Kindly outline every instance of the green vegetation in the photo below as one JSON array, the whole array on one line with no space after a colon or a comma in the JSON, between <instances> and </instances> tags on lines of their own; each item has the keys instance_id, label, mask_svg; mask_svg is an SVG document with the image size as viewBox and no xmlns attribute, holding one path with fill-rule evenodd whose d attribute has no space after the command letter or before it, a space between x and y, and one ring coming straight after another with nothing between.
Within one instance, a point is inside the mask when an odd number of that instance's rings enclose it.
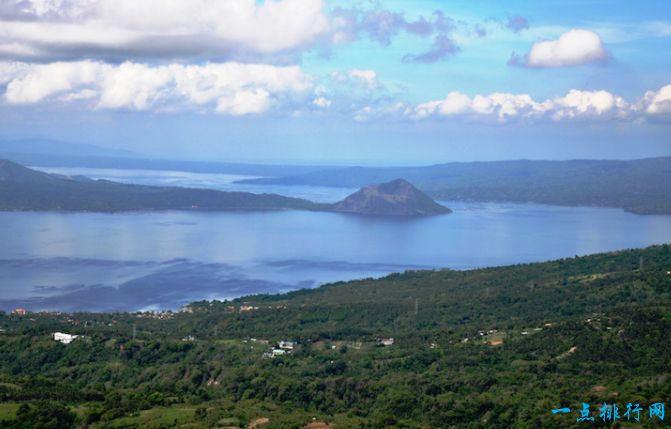
<instances>
[{"instance_id":1,"label":"green vegetation","mask_svg":"<svg viewBox=\"0 0 671 429\"><path fill-rule=\"evenodd\" d=\"M82 176L64 176L36 171L7 160L0 160L0 211L85 211L108 212L147 210L276 210L287 209L333 211L363 214L412 216L450 213L449 209L442 207L407 182L401 179L385 184L369 186L354 194L337 204L321 204L302 199L287 197L275 194L256 194L245 192L223 192L214 190L132 185L103 180L95 180Z\"/></svg>"},{"instance_id":2,"label":"green vegetation","mask_svg":"<svg viewBox=\"0 0 671 429\"><path fill-rule=\"evenodd\" d=\"M281 177L243 180L244 183L357 187L372 183L381 183L401 176L432 197L440 200L465 201L530 202L569 206L593 206L614 207L641 214L671 214L671 187L659 185L671 182L671 157L625 161L576 160L566 161L515 161L452 163L423 167L354 167L328 170Z\"/></svg>"},{"instance_id":3,"label":"green vegetation","mask_svg":"<svg viewBox=\"0 0 671 429\"><path fill-rule=\"evenodd\" d=\"M255 194L244 192L223 192L206 189L192 189L172 187L159 187L124 184L102 180L93 180L83 177L69 177L54 175L32 170L10 161L0 160L0 211L17 211L24 210L35 211L46 210L111 212L141 210L197 209L204 210L263 210L298 209L315 210L324 206L306 200L281 196L274 194Z\"/></svg>"},{"instance_id":4,"label":"green vegetation","mask_svg":"<svg viewBox=\"0 0 671 429\"><path fill-rule=\"evenodd\" d=\"M341 428L380 427L429 428L542 428L595 427L575 421L581 402L590 403L598 424L598 405L616 402L622 411L628 402L640 403L646 412L640 423L619 422L611 427L664 427L670 423L649 420L646 406L655 402L671 403L671 246L665 245L542 263L465 271L416 271L275 295L252 296L226 302L198 302L177 313L3 315L0 319L0 399L0 427L16 427L51 416L80 427L99 428L236 427L301 428L315 419ZM287 339L299 341L293 353L273 358L263 357L275 343ZM84 335L66 346L52 340L53 331ZM551 408L571 407L572 415L552 415ZM394 337L393 346L379 346L379 338Z\"/></svg>"}]
</instances>

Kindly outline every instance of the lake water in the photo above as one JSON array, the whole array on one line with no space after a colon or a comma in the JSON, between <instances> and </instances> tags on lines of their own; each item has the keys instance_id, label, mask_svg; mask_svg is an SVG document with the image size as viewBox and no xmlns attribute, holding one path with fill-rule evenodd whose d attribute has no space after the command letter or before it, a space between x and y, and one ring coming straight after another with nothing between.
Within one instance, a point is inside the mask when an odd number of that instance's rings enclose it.
<instances>
[{"instance_id":1,"label":"lake water","mask_svg":"<svg viewBox=\"0 0 671 429\"><path fill-rule=\"evenodd\" d=\"M102 311L176 308L193 300L230 298L248 294L281 292L338 280L380 276L405 269L448 267L458 269L537 261L671 242L671 216L639 216L616 209L559 207L530 204L441 202L455 211L450 215L405 219L300 211L252 212L168 212L105 214L93 213L46 213L0 212L2 243L0 250L0 308L6 310L20 306L35 310L91 310ZM334 188L242 186L231 183L241 177L186 173L73 169L58 169L59 173L84 175L134 183L166 184L277 193L323 201L336 201L353 190Z\"/></svg>"}]
</instances>

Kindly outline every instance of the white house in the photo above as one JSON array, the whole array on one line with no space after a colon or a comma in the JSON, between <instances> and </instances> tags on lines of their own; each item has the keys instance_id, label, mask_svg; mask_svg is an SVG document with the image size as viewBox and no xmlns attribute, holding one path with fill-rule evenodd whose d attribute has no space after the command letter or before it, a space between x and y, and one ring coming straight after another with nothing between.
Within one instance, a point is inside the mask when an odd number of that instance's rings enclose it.
<instances>
[{"instance_id":1,"label":"white house","mask_svg":"<svg viewBox=\"0 0 671 429\"><path fill-rule=\"evenodd\" d=\"M380 340L380 344L385 347L393 345L395 341L394 342L394 338L384 338Z\"/></svg>"},{"instance_id":2,"label":"white house","mask_svg":"<svg viewBox=\"0 0 671 429\"><path fill-rule=\"evenodd\" d=\"M280 341L279 344L280 349L289 350L293 350L295 346L296 343L293 341Z\"/></svg>"},{"instance_id":3,"label":"white house","mask_svg":"<svg viewBox=\"0 0 671 429\"><path fill-rule=\"evenodd\" d=\"M276 356L281 356L286 354L286 350L282 349L273 349L272 352L273 357Z\"/></svg>"},{"instance_id":4,"label":"white house","mask_svg":"<svg viewBox=\"0 0 671 429\"><path fill-rule=\"evenodd\" d=\"M75 339L79 336L77 335L72 335L65 333L57 332L53 334L53 336L54 340L60 342L64 344L69 344Z\"/></svg>"}]
</instances>

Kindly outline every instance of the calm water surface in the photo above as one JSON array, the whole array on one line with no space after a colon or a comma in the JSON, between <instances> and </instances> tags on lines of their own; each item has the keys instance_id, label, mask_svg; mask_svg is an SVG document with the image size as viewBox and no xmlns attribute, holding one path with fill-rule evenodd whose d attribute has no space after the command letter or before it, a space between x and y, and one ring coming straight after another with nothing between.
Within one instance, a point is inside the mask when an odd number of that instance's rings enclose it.
<instances>
[{"instance_id":1,"label":"calm water surface","mask_svg":"<svg viewBox=\"0 0 671 429\"><path fill-rule=\"evenodd\" d=\"M529 204L512 204L441 202L455 211L449 215L424 218L402 219L300 211L259 212L178 212L104 214L92 213L38 213L10 212L0 213L2 244L0 248L0 308L27 307L33 310L95 310L99 311L174 308L197 299L224 299L252 293L270 293L315 286L325 282L381 275L406 269L444 267L460 269L535 261L671 242L671 216L639 216L616 209L558 207ZM138 183L194 186L242 190L232 182L240 177L171 172L114 171L96 170L98 174L72 169L61 169L60 173L79 174ZM324 201L336 201L351 191L346 189L299 187L260 187L254 192L272 192Z\"/></svg>"}]
</instances>

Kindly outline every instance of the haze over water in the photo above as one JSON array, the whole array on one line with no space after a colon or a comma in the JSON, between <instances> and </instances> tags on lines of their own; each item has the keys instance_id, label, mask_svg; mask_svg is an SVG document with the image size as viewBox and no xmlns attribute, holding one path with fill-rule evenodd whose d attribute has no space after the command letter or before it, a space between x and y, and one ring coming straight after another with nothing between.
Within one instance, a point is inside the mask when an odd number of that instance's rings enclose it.
<instances>
[{"instance_id":1,"label":"haze over water","mask_svg":"<svg viewBox=\"0 0 671 429\"><path fill-rule=\"evenodd\" d=\"M306 211L234 212L175 211L148 213L44 213L0 212L0 224L6 232L0 252L0 308L7 310L19 306L35 310L104 310L174 309L198 299L222 299L257 293L276 293L335 281L383 275L407 269L434 268L460 269L546 260L647 245L671 241L671 216L640 216L617 209L549 206L533 204L470 203L444 201L455 212L450 215L408 219L373 217ZM321 201L337 201L352 190L340 188L272 187L232 184L239 176L200 175L195 173L74 169L56 169L60 173L81 174L127 182L278 193Z\"/></svg>"}]
</instances>

